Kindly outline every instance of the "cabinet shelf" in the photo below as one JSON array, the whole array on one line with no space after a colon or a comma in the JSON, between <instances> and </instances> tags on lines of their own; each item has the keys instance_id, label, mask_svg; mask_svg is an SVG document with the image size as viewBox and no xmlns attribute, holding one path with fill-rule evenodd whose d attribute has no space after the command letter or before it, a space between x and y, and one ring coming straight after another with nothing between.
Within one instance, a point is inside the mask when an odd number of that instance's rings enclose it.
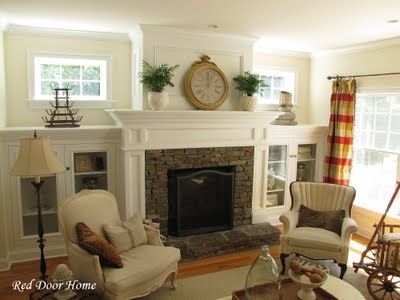
<instances>
[{"instance_id":1,"label":"cabinet shelf","mask_svg":"<svg viewBox=\"0 0 400 300\"><path fill-rule=\"evenodd\" d=\"M281 189L267 190L267 193L273 193L282 192L285 190L283 188Z\"/></svg>"},{"instance_id":2,"label":"cabinet shelf","mask_svg":"<svg viewBox=\"0 0 400 300\"><path fill-rule=\"evenodd\" d=\"M38 212L34 210L31 210L27 209L29 210L24 210L22 215L25 217L26 216L37 216ZM43 210L42 211L42 215L53 214L57 214L57 210L54 208L49 208L51 209Z\"/></svg>"},{"instance_id":3,"label":"cabinet shelf","mask_svg":"<svg viewBox=\"0 0 400 300\"><path fill-rule=\"evenodd\" d=\"M274 160L272 161L268 161L269 164L286 163L286 160Z\"/></svg>"},{"instance_id":4,"label":"cabinet shelf","mask_svg":"<svg viewBox=\"0 0 400 300\"><path fill-rule=\"evenodd\" d=\"M102 175L107 174L107 171L105 170L103 171L97 171L83 172L75 173L75 176L80 176L95 175Z\"/></svg>"},{"instance_id":5,"label":"cabinet shelf","mask_svg":"<svg viewBox=\"0 0 400 300\"><path fill-rule=\"evenodd\" d=\"M303 159L299 159L296 161L301 162L312 162L316 160L315 158L305 158Z\"/></svg>"}]
</instances>

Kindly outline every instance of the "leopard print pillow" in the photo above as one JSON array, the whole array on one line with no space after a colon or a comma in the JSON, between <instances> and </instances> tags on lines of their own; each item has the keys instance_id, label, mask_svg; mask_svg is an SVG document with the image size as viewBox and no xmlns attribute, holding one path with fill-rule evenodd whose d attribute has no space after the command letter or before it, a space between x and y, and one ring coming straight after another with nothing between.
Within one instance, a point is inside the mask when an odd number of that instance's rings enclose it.
<instances>
[{"instance_id":1,"label":"leopard print pillow","mask_svg":"<svg viewBox=\"0 0 400 300\"><path fill-rule=\"evenodd\" d=\"M122 268L123 266L122 260L116 248L110 243L100 236L94 232L83 222L76 223L76 230L78 241L79 246L87 251L92 254L100 256L99 257L101 265L117 268Z\"/></svg>"}]
</instances>

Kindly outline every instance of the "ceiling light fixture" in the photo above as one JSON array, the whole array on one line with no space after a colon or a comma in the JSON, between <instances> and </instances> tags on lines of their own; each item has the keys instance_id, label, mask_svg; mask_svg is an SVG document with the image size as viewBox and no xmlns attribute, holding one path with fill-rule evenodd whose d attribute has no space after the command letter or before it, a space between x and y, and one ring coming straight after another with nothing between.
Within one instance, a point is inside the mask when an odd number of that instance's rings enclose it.
<instances>
[{"instance_id":1,"label":"ceiling light fixture","mask_svg":"<svg viewBox=\"0 0 400 300\"><path fill-rule=\"evenodd\" d=\"M219 25L213 24L208 25L209 28L215 29L219 28Z\"/></svg>"},{"instance_id":2,"label":"ceiling light fixture","mask_svg":"<svg viewBox=\"0 0 400 300\"><path fill-rule=\"evenodd\" d=\"M400 21L397 19L393 19L385 21L390 24L397 23Z\"/></svg>"}]
</instances>

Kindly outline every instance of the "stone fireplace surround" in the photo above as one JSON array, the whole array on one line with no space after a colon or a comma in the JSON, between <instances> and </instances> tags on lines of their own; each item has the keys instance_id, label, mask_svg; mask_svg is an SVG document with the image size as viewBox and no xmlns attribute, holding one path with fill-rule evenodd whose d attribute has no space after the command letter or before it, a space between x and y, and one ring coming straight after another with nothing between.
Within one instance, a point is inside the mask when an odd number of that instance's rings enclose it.
<instances>
[{"instance_id":1,"label":"stone fireplace surround","mask_svg":"<svg viewBox=\"0 0 400 300\"><path fill-rule=\"evenodd\" d=\"M168 170L229 166L235 166L235 185L234 208L234 226L247 224L251 224L252 220L252 204L254 156L254 147L249 146L245 147L223 147L201 148L170 149L156 150L145 150L145 186L146 208L146 218L155 219L160 222L160 229L163 234L167 234L168 216L168 198L167 175Z\"/></svg>"}]
</instances>

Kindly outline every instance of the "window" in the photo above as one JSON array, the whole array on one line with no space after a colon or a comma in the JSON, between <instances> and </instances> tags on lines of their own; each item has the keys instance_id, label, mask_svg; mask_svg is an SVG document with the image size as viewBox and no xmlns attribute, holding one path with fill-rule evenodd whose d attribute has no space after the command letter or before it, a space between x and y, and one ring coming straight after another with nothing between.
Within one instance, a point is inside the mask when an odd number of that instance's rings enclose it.
<instances>
[{"instance_id":1,"label":"window","mask_svg":"<svg viewBox=\"0 0 400 300\"><path fill-rule=\"evenodd\" d=\"M397 175L398 154L400 151L400 94L358 94L356 102L353 159L353 167L351 177L351 183L357 190L357 194L355 204L376 211L384 211L393 192ZM391 214L400 215L400 205L397 200L392 208Z\"/></svg>"},{"instance_id":2,"label":"window","mask_svg":"<svg viewBox=\"0 0 400 300\"><path fill-rule=\"evenodd\" d=\"M30 98L34 101L47 100L53 100L55 93L54 88L70 88L69 96L71 100L82 101L100 101L109 100L110 91L108 74L109 62L109 58L104 57L69 56L36 54L32 56L33 73L32 71Z\"/></svg>"},{"instance_id":3,"label":"window","mask_svg":"<svg viewBox=\"0 0 400 300\"><path fill-rule=\"evenodd\" d=\"M296 92L297 72L293 70L288 70L275 67L256 67L255 72L261 75L261 76L269 87L260 89L260 103L265 104L279 104L279 96L281 91L287 91L292 93L292 102L296 104Z\"/></svg>"}]
</instances>

